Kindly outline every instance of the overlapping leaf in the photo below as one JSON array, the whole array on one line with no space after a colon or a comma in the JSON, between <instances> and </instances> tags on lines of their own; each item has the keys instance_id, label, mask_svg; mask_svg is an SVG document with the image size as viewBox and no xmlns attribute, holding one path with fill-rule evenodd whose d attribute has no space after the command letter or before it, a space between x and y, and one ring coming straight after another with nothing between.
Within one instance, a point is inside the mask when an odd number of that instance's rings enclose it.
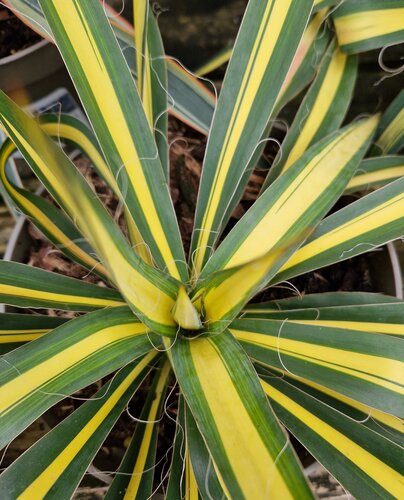
<instances>
[{"instance_id":1,"label":"overlapping leaf","mask_svg":"<svg viewBox=\"0 0 404 500\"><path fill-rule=\"evenodd\" d=\"M404 90L402 90L392 102L384 113L381 119L376 133L375 144L371 151L371 155L376 155L395 154L400 152L404 147Z\"/></svg>"},{"instance_id":2,"label":"overlapping leaf","mask_svg":"<svg viewBox=\"0 0 404 500\"><path fill-rule=\"evenodd\" d=\"M311 381L368 405L401 417L404 411L402 376L404 372L402 340L393 336L358 330L348 330L341 326L322 326L322 323L294 321L284 320L241 319L232 323L230 330L241 343L249 356L260 363Z\"/></svg>"},{"instance_id":3,"label":"overlapping leaf","mask_svg":"<svg viewBox=\"0 0 404 500\"><path fill-rule=\"evenodd\" d=\"M222 227L227 210L236 189L240 189L240 181L260 139L265 129L305 27L310 13L311 2L290 0L279 2L270 0L263 2L253 0L249 2L223 84L216 113L212 125L204 162L195 218L195 223L191 251L195 272L199 273L209 257Z\"/></svg>"},{"instance_id":4,"label":"overlapping leaf","mask_svg":"<svg viewBox=\"0 0 404 500\"><path fill-rule=\"evenodd\" d=\"M263 394L253 367L239 345L229 333L191 340L179 339L171 345L169 355L183 394L207 446L226 495L232 497L250 497L265 498L269 491L274 492L278 498L287 498L295 496L302 498L311 498L311 493L304 479L286 439L271 410L263 398Z\"/></svg>"},{"instance_id":5,"label":"overlapping leaf","mask_svg":"<svg viewBox=\"0 0 404 500\"><path fill-rule=\"evenodd\" d=\"M187 270L180 235L173 207L155 142L129 70L102 8L98 2L90 4L81 0L66 0L49 3L40 1L41 6L52 29L60 51L65 58L67 65L109 166L116 179L129 211L135 220L138 228L154 259L162 269L166 269L176 278L187 279Z\"/></svg>"},{"instance_id":6,"label":"overlapping leaf","mask_svg":"<svg viewBox=\"0 0 404 500\"><path fill-rule=\"evenodd\" d=\"M402 446L394 439L398 432L377 420L378 413L369 408L357 409L346 402L342 402L302 383L287 377L282 378L269 374L262 383L264 388L278 417L295 436L329 471L337 479L357 498L365 497L396 498L400 496L403 488Z\"/></svg>"},{"instance_id":7,"label":"overlapping leaf","mask_svg":"<svg viewBox=\"0 0 404 500\"><path fill-rule=\"evenodd\" d=\"M10 497L30 498L35 497L59 498L63 496L71 496L77 487L95 455L123 410L144 378L150 368L150 364L156 356L157 352L152 352L140 360L129 364L120 371L111 381L106 383L95 395L48 433L8 468L5 473L0 476L0 494L3 498Z\"/></svg>"},{"instance_id":8,"label":"overlapping leaf","mask_svg":"<svg viewBox=\"0 0 404 500\"><path fill-rule=\"evenodd\" d=\"M345 192L348 193L380 187L404 176L404 156L382 156L363 160L359 166L355 175L348 184Z\"/></svg>"},{"instance_id":9,"label":"overlapping leaf","mask_svg":"<svg viewBox=\"0 0 404 500\"><path fill-rule=\"evenodd\" d=\"M161 333L175 334L176 328L170 312L176 296L177 283L163 273L148 265L134 253L118 227L82 176L64 153L42 130L38 124L21 110L4 94L0 94L0 121L35 173L53 197L69 215L94 249L115 283L119 283L119 288L128 303L147 324Z\"/></svg>"},{"instance_id":10,"label":"overlapping leaf","mask_svg":"<svg viewBox=\"0 0 404 500\"><path fill-rule=\"evenodd\" d=\"M393 44L396 44L404 41L404 4L403 0L356 0L343 2L338 7L333 14L333 18L339 45L344 52L351 53L357 53Z\"/></svg>"},{"instance_id":11,"label":"overlapping leaf","mask_svg":"<svg viewBox=\"0 0 404 500\"><path fill-rule=\"evenodd\" d=\"M131 361L151 351L152 347L146 327L137 320L127 307L112 310L108 309L89 314L68 322L45 335L3 356L0 361L0 448L2 448L50 407L68 395L98 380ZM158 340L154 338L154 344L158 346Z\"/></svg>"},{"instance_id":12,"label":"overlapping leaf","mask_svg":"<svg viewBox=\"0 0 404 500\"><path fill-rule=\"evenodd\" d=\"M311 270L344 260L368 251L387 242L400 237L404 234L404 179L401 178L347 206L324 219L314 231L305 243L286 263L272 281L273 283L282 281Z\"/></svg>"},{"instance_id":13,"label":"overlapping leaf","mask_svg":"<svg viewBox=\"0 0 404 500\"><path fill-rule=\"evenodd\" d=\"M168 92L172 99L170 112L189 125L204 134L208 133L216 102L214 94L173 59L167 59L168 81ZM6 0L2 2L9 7L28 25L46 39L53 41L53 35L40 7L38 0ZM104 7L126 61L132 73L136 77L133 27L129 25L125 19L104 3Z\"/></svg>"},{"instance_id":14,"label":"overlapping leaf","mask_svg":"<svg viewBox=\"0 0 404 500\"><path fill-rule=\"evenodd\" d=\"M48 308L77 311L89 311L100 308L121 306L125 303L121 295L115 290L87 283L74 278L68 277L23 264L12 262L0 261L0 299L4 303L21 307Z\"/></svg>"},{"instance_id":15,"label":"overlapping leaf","mask_svg":"<svg viewBox=\"0 0 404 500\"><path fill-rule=\"evenodd\" d=\"M343 191L368 145L377 122L376 117L347 127L340 132L336 132L309 149L298 162L266 190L253 206L228 235L202 272L199 283L193 293L194 299L199 298L203 301L204 313L210 329L224 329L229 320L233 319L246 302L271 278L288 258L301 244L312 229L327 212Z\"/></svg>"},{"instance_id":16,"label":"overlapping leaf","mask_svg":"<svg viewBox=\"0 0 404 500\"><path fill-rule=\"evenodd\" d=\"M159 424L162 414L168 379L170 372L170 364L166 361L159 368L148 391L134 434L119 468L105 498L109 500L128 498L142 499L151 497L153 493L153 480L155 473L156 452Z\"/></svg>"},{"instance_id":17,"label":"overlapping leaf","mask_svg":"<svg viewBox=\"0 0 404 500\"><path fill-rule=\"evenodd\" d=\"M353 56L349 57L339 51L335 43L331 43L326 52L320 66L316 77L305 96L284 141L266 179L263 189L280 174L284 172L312 145L335 130L340 126L349 105L357 73L357 59Z\"/></svg>"}]
</instances>

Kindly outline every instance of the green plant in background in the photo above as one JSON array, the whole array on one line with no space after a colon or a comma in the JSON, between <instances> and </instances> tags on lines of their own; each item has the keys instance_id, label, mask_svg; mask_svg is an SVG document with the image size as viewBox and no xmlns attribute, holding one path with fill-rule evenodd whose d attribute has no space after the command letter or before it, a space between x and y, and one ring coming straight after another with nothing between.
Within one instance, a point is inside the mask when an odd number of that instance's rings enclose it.
<instances>
[{"instance_id":1,"label":"green plant in background","mask_svg":"<svg viewBox=\"0 0 404 500\"><path fill-rule=\"evenodd\" d=\"M404 234L404 186L402 157L397 156L403 139L402 94L383 115L360 119L340 129L351 96L357 68L356 56L343 53L329 32L320 37L324 52L317 72L258 199L226 237L220 237L244 189L271 120L279 110L314 75L307 62L326 12L321 11L310 20L312 0L249 0L213 118L202 172L189 263L186 259L168 187L167 108L171 106L173 65L167 63L154 17L145 2L134 1L137 87L101 3L82 0L41 0L37 2L13 0L8 3L40 24L58 45L95 133L69 117L43 117L39 124L0 93L0 121L9 138L0 151L1 180L15 203L65 255L101 276L111 287L101 287L17 263L0 262L0 300L14 306L87 312L73 319L10 313L0 315L0 344L4 353L0 363L0 439L2 448L54 404L89 384L115 373L96 394L24 453L0 477L0 498L70 498L115 423L147 376L149 391L130 445L108 491L107 498L149 498L153 492L157 437L167 389L175 378L179 395L177 429L165 492L166 498L304 498L312 495L284 428L288 429L354 496L399 498L404 493L400 473L403 353L402 344L404 303L394 298L367 293L329 293L262 303L250 303L264 288L317 268L352 257ZM129 242L71 161L51 136L79 145L124 205ZM60 208L14 185L7 176L6 161L16 146ZM325 216L344 191L367 185L386 185L329 216ZM183 114L199 88L192 78L184 77ZM126 28L119 18L115 18L114 31ZM356 48L345 34L343 47ZM334 2L315 2L319 8ZM361 161L368 152L375 157Z\"/></svg>"}]
</instances>

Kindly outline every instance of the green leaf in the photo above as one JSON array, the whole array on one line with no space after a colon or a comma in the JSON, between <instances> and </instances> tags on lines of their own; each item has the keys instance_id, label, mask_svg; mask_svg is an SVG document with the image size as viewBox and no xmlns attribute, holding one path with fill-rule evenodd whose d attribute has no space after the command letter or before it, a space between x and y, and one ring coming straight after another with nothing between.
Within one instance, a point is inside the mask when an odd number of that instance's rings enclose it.
<instances>
[{"instance_id":1,"label":"green leaf","mask_svg":"<svg viewBox=\"0 0 404 500\"><path fill-rule=\"evenodd\" d=\"M62 497L70 497L76 489L91 462L115 423L149 370L150 364L158 353L152 352L140 360L129 364L120 371L108 382L90 399L37 442L15 461L0 477L0 496L4 498L9 497L58 499Z\"/></svg>"},{"instance_id":2,"label":"green leaf","mask_svg":"<svg viewBox=\"0 0 404 500\"><path fill-rule=\"evenodd\" d=\"M404 316L404 302L399 300L388 302L389 297L380 295L377 300L369 303L354 303L342 304L337 302L341 292L333 294L337 303L327 303L327 297L322 297L321 303L315 296L307 296L308 300L281 300L274 303L267 303L253 304L245 308L243 312L243 318L268 319L278 319L291 321L292 323L339 328L347 330L355 330L400 336L404 335L404 326L401 321ZM345 293L350 296L353 293ZM279 309L273 308L278 305ZM317 294L322 296L327 294Z\"/></svg>"},{"instance_id":3,"label":"green leaf","mask_svg":"<svg viewBox=\"0 0 404 500\"><path fill-rule=\"evenodd\" d=\"M134 0L134 24L136 27L135 40L137 78L138 91L144 107L147 119L155 138L158 147L159 155L167 181L169 176L167 131L168 122L167 115L168 111L167 92L167 71L164 48L157 24L148 0Z\"/></svg>"},{"instance_id":4,"label":"green leaf","mask_svg":"<svg viewBox=\"0 0 404 500\"><path fill-rule=\"evenodd\" d=\"M79 149L88 157L99 176L104 180L124 206L125 219L128 229L129 236L134 249L148 264L153 264L148 247L145 244L133 219L126 206L125 199L120 191L116 180L104 159L102 152L93 133L79 120L69 115L62 114L58 115L51 115L42 115L40 118L41 127L45 132L58 140ZM51 223L49 220L46 227L50 227Z\"/></svg>"},{"instance_id":5,"label":"green leaf","mask_svg":"<svg viewBox=\"0 0 404 500\"><path fill-rule=\"evenodd\" d=\"M40 4L55 36L57 45L63 56L112 173L116 178L127 207L159 268L166 270L175 278L186 280L188 275L179 229L162 166L158 156L158 150L130 72L100 2L89 3L82 0L58 0L51 3L40 0Z\"/></svg>"},{"instance_id":6,"label":"green leaf","mask_svg":"<svg viewBox=\"0 0 404 500\"><path fill-rule=\"evenodd\" d=\"M128 308L107 309L87 314L66 323L45 335L3 356L0 361L0 448L5 446L31 423L49 408L65 397L105 376L129 362L153 350L146 327L139 322ZM153 345L159 345L158 338L153 338Z\"/></svg>"},{"instance_id":7,"label":"green leaf","mask_svg":"<svg viewBox=\"0 0 404 500\"><path fill-rule=\"evenodd\" d=\"M153 481L155 473L156 451L159 427L164 405L168 379L170 372L170 364L165 359L164 364L160 364L151 384L134 433L132 439L119 468L105 498L109 500L117 500L123 498L143 499L152 497L153 491Z\"/></svg>"},{"instance_id":8,"label":"green leaf","mask_svg":"<svg viewBox=\"0 0 404 500\"><path fill-rule=\"evenodd\" d=\"M404 0L357 0L353 1L342 2L332 14L338 40L341 50L347 53L357 53L399 43L404 41Z\"/></svg>"},{"instance_id":9,"label":"green leaf","mask_svg":"<svg viewBox=\"0 0 404 500\"><path fill-rule=\"evenodd\" d=\"M377 155L394 154L399 153L404 147L404 90L402 90L392 102L384 113L381 119L376 133L375 144L371 150L370 154L373 156Z\"/></svg>"},{"instance_id":10,"label":"green leaf","mask_svg":"<svg viewBox=\"0 0 404 500\"><path fill-rule=\"evenodd\" d=\"M271 282L276 283L321 267L350 258L373 249L390 241L400 237L404 234L404 178L397 180L349 205L329 216L320 223L304 244L281 269Z\"/></svg>"},{"instance_id":11,"label":"green leaf","mask_svg":"<svg viewBox=\"0 0 404 500\"><path fill-rule=\"evenodd\" d=\"M286 427L335 478L357 498L399 498L403 487L402 447L395 442L392 428L383 432L382 424L376 420L371 408L360 411L353 407L289 377L280 378L274 374L261 382L277 415Z\"/></svg>"},{"instance_id":12,"label":"green leaf","mask_svg":"<svg viewBox=\"0 0 404 500\"><path fill-rule=\"evenodd\" d=\"M233 322L229 330L241 343L249 356L258 362L286 373L305 378L369 406L400 416L404 410L402 381L403 365L403 348L401 339L389 335L357 330L348 330L341 326L323 326L321 321L317 323L312 321L307 324L301 321L294 321L287 318L282 320L258 319L241 319Z\"/></svg>"},{"instance_id":13,"label":"green leaf","mask_svg":"<svg viewBox=\"0 0 404 500\"><path fill-rule=\"evenodd\" d=\"M328 27L326 22L327 16L327 8L320 11L313 15L300 42L295 58L282 86L280 95L276 104L273 115L277 115L280 109L300 93L310 82L316 74L320 62L331 39L331 31Z\"/></svg>"},{"instance_id":14,"label":"green leaf","mask_svg":"<svg viewBox=\"0 0 404 500\"><path fill-rule=\"evenodd\" d=\"M174 335L177 329L171 314L178 286L177 282L162 272L148 265L134 252L117 225L101 202L94 194L91 188L66 155L43 131L38 124L9 99L4 93L0 93L0 120L10 137L17 146L32 169L53 197L69 215L94 249L112 277L112 281L117 284L129 305L133 308L137 315L153 329L163 334ZM159 307L155 308L158 300Z\"/></svg>"},{"instance_id":15,"label":"green leaf","mask_svg":"<svg viewBox=\"0 0 404 500\"><path fill-rule=\"evenodd\" d=\"M281 498L293 497L311 498L311 493L306 483L287 440L266 401L254 369L240 346L229 333L225 332L220 335L190 339L178 338L175 343L166 338L166 347L170 347L168 353L183 394L207 446L227 496L231 498L265 498L271 491Z\"/></svg>"},{"instance_id":16,"label":"green leaf","mask_svg":"<svg viewBox=\"0 0 404 500\"><path fill-rule=\"evenodd\" d=\"M247 166L265 129L307 22L312 2L308 0L265 1L251 0L248 5L223 84L211 129L203 167L195 218L194 232L191 248L191 255L196 275L200 272L210 255L212 248L225 222L224 216L237 188L241 189L240 182Z\"/></svg>"},{"instance_id":17,"label":"green leaf","mask_svg":"<svg viewBox=\"0 0 404 500\"><path fill-rule=\"evenodd\" d=\"M23 264L12 262L0 261L0 300L7 304L20 307L49 308L77 311L89 311L100 308L121 306L125 303L121 295L115 290L88 283L74 278L68 277Z\"/></svg>"},{"instance_id":18,"label":"green leaf","mask_svg":"<svg viewBox=\"0 0 404 500\"><path fill-rule=\"evenodd\" d=\"M175 433L173 444L173 448L170 467L170 472L165 497L166 500L174 500L183 499L185 496L185 464L184 460L185 454L185 445L186 437L185 430L184 401L183 397L180 395L178 399L178 406Z\"/></svg>"},{"instance_id":19,"label":"green leaf","mask_svg":"<svg viewBox=\"0 0 404 500\"><path fill-rule=\"evenodd\" d=\"M334 41L328 48L322 60L316 77L305 96L282 144L263 186L262 191L278 176L285 172L294 162L298 160L309 147L339 128L348 108L352 95L357 72L357 59L354 55L349 57L340 52Z\"/></svg>"},{"instance_id":20,"label":"green leaf","mask_svg":"<svg viewBox=\"0 0 404 500\"><path fill-rule=\"evenodd\" d=\"M23 343L29 342L38 338L51 330L64 323L66 319L57 317L53 317L46 315L30 315L7 313L0 313L0 355L10 351L14 349Z\"/></svg>"},{"instance_id":21,"label":"green leaf","mask_svg":"<svg viewBox=\"0 0 404 500\"><path fill-rule=\"evenodd\" d=\"M7 161L10 155L15 151L16 147L13 142L8 139L3 144L0 149L0 179L5 190L17 209L23 213L58 249L71 259L86 268L98 274L105 279L108 279L108 272L102 264L94 256L94 252L77 229L72 222L64 213L42 197L31 193L15 184L12 176L8 174L7 165Z\"/></svg>"},{"instance_id":22,"label":"green leaf","mask_svg":"<svg viewBox=\"0 0 404 500\"><path fill-rule=\"evenodd\" d=\"M363 190L370 190L371 188L380 187L404 176L404 156L382 156L363 160L360 164L355 175L348 184L345 193L350 193Z\"/></svg>"},{"instance_id":23,"label":"green leaf","mask_svg":"<svg viewBox=\"0 0 404 500\"><path fill-rule=\"evenodd\" d=\"M376 125L376 117L349 126L325 138L307 151L297 163L268 188L227 236L206 266L192 295L193 300L202 299L205 318L208 323L208 328L214 331L222 331L251 297L263 287L306 238L308 234L338 199L352 175L360 159L366 150Z\"/></svg>"},{"instance_id":24,"label":"green leaf","mask_svg":"<svg viewBox=\"0 0 404 500\"><path fill-rule=\"evenodd\" d=\"M390 303L401 303L401 299L377 293L355 292L325 292L321 293L304 295L254 304L248 304L244 310L245 312L253 314L266 310L276 311L280 310L305 309L327 307L340 307L354 305L389 304Z\"/></svg>"},{"instance_id":25,"label":"green leaf","mask_svg":"<svg viewBox=\"0 0 404 500\"><path fill-rule=\"evenodd\" d=\"M192 467L198 487L201 494L202 498L207 498L224 499L225 495L215 471L213 463L206 445L189 408L186 408L185 412L186 432L186 438Z\"/></svg>"}]
</instances>

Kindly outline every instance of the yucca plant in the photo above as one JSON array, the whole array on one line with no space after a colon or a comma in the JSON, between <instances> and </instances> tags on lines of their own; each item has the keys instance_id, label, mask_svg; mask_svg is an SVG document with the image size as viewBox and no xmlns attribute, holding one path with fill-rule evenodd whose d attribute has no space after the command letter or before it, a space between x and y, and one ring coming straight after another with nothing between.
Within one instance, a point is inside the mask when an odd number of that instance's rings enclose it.
<instances>
[{"instance_id":1,"label":"yucca plant","mask_svg":"<svg viewBox=\"0 0 404 500\"><path fill-rule=\"evenodd\" d=\"M132 440L107 492L107 498L151 498L160 480L154 477L158 433L168 387L178 395L177 426L168 475L161 488L167 498L305 498L313 495L296 457L285 427L357 498L400 498L404 492L400 473L403 354L402 345L404 302L378 294L336 292L265 302L250 302L265 288L317 268L352 257L404 234L404 186L402 157L392 156L403 146L402 96L397 98L384 115L359 119L339 130L351 97L356 71L356 56L346 56L328 36L319 69L256 202L224 237L223 232L243 192L269 124L281 106L305 80L305 59L326 12L311 18L312 0L250 0L231 58L210 129L200 183L190 255L187 263L167 183L169 175L166 110L173 105L161 41L154 17L145 2L134 1L137 86L101 4L84 0L40 0L35 19L55 39L75 84L93 131L69 117L45 117L37 123L1 92L0 121L9 138L0 151L1 180L15 204L64 253L111 284L103 287L13 262L0 262L0 300L13 306L86 312L71 320L40 315L6 313L1 315L0 340L4 353L0 365L0 441L3 448L53 404L100 379L107 380L101 389L21 456L0 477L0 498L71 498L108 434L145 379L149 389ZM81 147L124 206L128 240L77 169L51 136ZM7 175L6 160L17 146L57 205L13 185ZM327 217L336 200L346 191L391 180L397 179ZM21 10L28 1L7 2ZM289 72L297 50L297 65ZM360 162L369 151L373 158Z\"/></svg>"}]
</instances>

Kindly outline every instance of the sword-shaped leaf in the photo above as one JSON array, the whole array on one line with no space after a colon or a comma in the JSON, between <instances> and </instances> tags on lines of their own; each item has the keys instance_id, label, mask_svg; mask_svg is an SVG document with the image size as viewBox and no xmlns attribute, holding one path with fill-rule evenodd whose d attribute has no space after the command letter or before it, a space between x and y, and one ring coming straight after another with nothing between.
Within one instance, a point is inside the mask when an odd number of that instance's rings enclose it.
<instances>
[{"instance_id":1,"label":"sword-shaped leaf","mask_svg":"<svg viewBox=\"0 0 404 500\"><path fill-rule=\"evenodd\" d=\"M149 0L134 0L133 4L134 10L135 40L137 79L138 91L144 107L147 119L155 137L159 152L159 156L167 179L169 175L167 134L168 121L167 116L168 112L167 91L167 72L164 48L155 18L149 4Z\"/></svg>"},{"instance_id":2,"label":"sword-shaped leaf","mask_svg":"<svg viewBox=\"0 0 404 500\"><path fill-rule=\"evenodd\" d=\"M130 72L100 3L80 0L58 0L51 3L40 0L40 4L51 27L58 47L63 56L109 166L116 179L129 211L136 222L137 226L155 261L161 269L167 269L172 276L186 280L188 273L178 226L162 166L158 156L158 150Z\"/></svg>"},{"instance_id":3,"label":"sword-shaped leaf","mask_svg":"<svg viewBox=\"0 0 404 500\"><path fill-rule=\"evenodd\" d=\"M357 498L376 498L398 498L403 490L402 446L395 442L392 430L383 433L383 429L375 418L371 408L365 408L365 412L356 410L356 408L324 394L302 383L287 377L271 376L262 381L263 388L268 396L276 414L287 428L334 477Z\"/></svg>"},{"instance_id":4,"label":"sword-shaped leaf","mask_svg":"<svg viewBox=\"0 0 404 500\"><path fill-rule=\"evenodd\" d=\"M395 297L385 295L378 293L356 292L325 292L298 296L264 302L260 304L250 304L246 306L245 311L253 313L253 312L263 310L273 311L297 309L305 309L327 307L335 307L357 305L386 304L393 303L401 303L401 300Z\"/></svg>"},{"instance_id":5,"label":"sword-shaped leaf","mask_svg":"<svg viewBox=\"0 0 404 500\"><path fill-rule=\"evenodd\" d=\"M291 373L296 376L305 378L367 405L401 417L404 411L404 390L402 383L404 368L403 358L404 350L402 340L395 337L366 331L346 330L342 327L326 327L319 325L283 320L240 319L233 322L230 328L231 333L239 340L250 357L266 366L275 368L285 373Z\"/></svg>"},{"instance_id":6,"label":"sword-shaped leaf","mask_svg":"<svg viewBox=\"0 0 404 500\"><path fill-rule=\"evenodd\" d=\"M244 172L263 134L305 28L310 12L312 2L308 0L269 0L263 1L251 0L248 5L223 84L212 126L206 151L196 211L191 253L196 275L200 272L210 255L213 246L224 223L224 216L242 177L247 182Z\"/></svg>"},{"instance_id":7,"label":"sword-shaped leaf","mask_svg":"<svg viewBox=\"0 0 404 500\"><path fill-rule=\"evenodd\" d=\"M404 156L395 156L384 156L366 159L361 162L357 170L355 175L348 184L345 193L350 193L362 190L368 190L376 187L380 187L404 176Z\"/></svg>"},{"instance_id":8,"label":"sword-shaped leaf","mask_svg":"<svg viewBox=\"0 0 404 500\"><path fill-rule=\"evenodd\" d=\"M324 219L317 227L305 243L284 265L273 279L272 283L279 282L320 267L344 260L368 251L387 242L400 237L404 234L404 179L401 178L347 206Z\"/></svg>"},{"instance_id":9,"label":"sword-shaped leaf","mask_svg":"<svg viewBox=\"0 0 404 500\"><path fill-rule=\"evenodd\" d=\"M149 370L151 364L158 353L154 350L139 361L130 363L108 382L90 399L37 442L8 468L0 477L0 494L3 498L12 496L22 498L54 498L69 497L73 494L94 457L120 415Z\"/></svg>"},{"instance_id":10,"label":"sword-shaped leaf","mask_svg":"<svg viewBox=\"0 0 404 500\"><path fill-rule=\"evenodd\" d=\"M7 313L0 313L0 355L4 354L18 347L23 343L32 341L64 323L66 320L65 318L53 317L46 315L30 315Z\"/></svg>"},{"instance_id":11,"label":"sword-shaped leaf","mask_svg":"<svg viewBox=\"0 0 404 500\"><path fill-rule=\"evenodd\" d=\"M4 261L0 261L0 302L20 307L47 308L76 311L90 311L101 308L122 306L125 302L121 295L115 290L99 286L55 273L19 263Z\"/></svg>"},{"instance_id":12,"label":"sword-shaped leaf","mask_svg":"<svg viewBox=\"0 0 404 500\"><path fill-rule=\"evenodd\" d=\"M327 9L322 9L313 16L308 25L299 44L295 57L283 83L273 114L277 115L279 110L301 92L310 82L314 78L320 62L331 39L331 32L325 24L327 17Z\"/></svg>"},{"instance_id":13,"label":"sword-shaped leaf","mask_svg":"<svg viewBox=\"0 0 404 500\"><path fill-rule=\"evenodd\" d=\"M106 500L117 500L123 498L143 499L152 497L153 489L153 479L155 475L156 450L159 426L164 406L168 379L171 370L169 362L165 360L156 373L150 387L131 441L115 477L105 496Z\"/></svg>"},{"instance_id":14,"label":"sword-shaped leaf","mask_svg":"<svg viewBox=\"0 0 404 500\"><path fill-rule=\"evenodd\" d=\"M397 44L404 41L404 0L356 0L343 2L338 7L333 14L333 18L339 45L344 52L349 53L357 53L386 46L387 45Z\"/></svg>"},{"instance_id":15,"label":"sword-shaped leaf","mask_svg":"<svg viewBox=\"0 0 404 500\"><path fill-rule=\"evenodd\" d=\"M392 102L382 116L376 133L375 144L370 152L372 156L376 155L395 154L400 152L404 147L404 90L402 90Z\"/></svg>"},{"instance_id":16,"label":"sword-shaped leaf","mask_svg":"<svg viewBox=\"0 0 404 500\"><path fill-rule=\"evenodd\" d=\"M312 145L324 137L338 129L342 122L350 102L357 73L357 58L353 56L347 56L341 52L333 41L328 48L321 63L316 77L305 96L283 142L262 188L263 190L278 176L287 170Z\"/></svg>"},{"instance_id":17,"label":"sword-shaped leaf","mask_svg":"<svg viewBox=\"0 0 404 500\"><path fill-rule=\"evenodd\" d=\"M308 233L312 230L340 196L368 145L377 122L376 117L347 127L322 140L307 151L297 163L267 189L225 239L206 266L193 293L193 299L202 297L205 319L209 324L208 328L216 331L225 328L250 298L263 287L306 238Z\"/></svg>"},{"instance_id":18,"label":"sword-shaped leaf","mask_svg":"<svg viewBox=\"0 0 404 500\"><path fill-rule=\"evenodd\" d=\"M389 298L380 295L377 302L369 303L342 304L341 293L337 291L334 295L338 301L337 305L326 301L327 297L322 298L321 306L317 301L316 294L312 296L308 295L308 301L289 300L277 301L275 306L274 302L256 304L252 304L246 307L243 312L243 318L288 320L293 323L361 331L370 332L400 336L404 336L404 326L401 321L404 316L404 302L399 300L388 302ZM279 306L279 309L273 307Z\"/></svg>"},{"instance_id":19,"label":"sword-shaped leaf","mask_svg":"<svg viewBox=\"0 0 404 500\"><path fill-rule=\"evenodd\" d=\"M183 499L185 496L185 483L184 479L185 467L184 461L186 440L185 428L184 401L183 397L179 394L175 432L170 468L170 473L166 490L165 499L168 500L174 500Z\"/></svg>"},{"instance_id":20,"label":"sword-shaped leaf","mask_svg":"<svg viewBox=\"0 0 404 500\"><path fill-rule=\"evenodd\" d=\"M197 483L198 489L201 493L202 498L213 498L221 499L226 498L214 468L213 462L209 454L208 450L201 434L189 408L185 409L187 450L188 450L193 472Z\"/></svg>"},{"instance_id":21,"label":"sword-shaped leaf","mask_svg":"<svg viewBox=\"0 0 404 500\"><path fill-rule=\"evenodd\" d=\"M128 303L135 311L137 315L153 329L162 333L175 334L176 328L175 323L171 316L171 311L177 292L177 283L158 270L146 264L140 257L136 255L110 215L79 172L62 150L43 131L37 123L20 109L4 94L0 92L0 121L32 169L53 197L69 215L94 249Z\"/></svg>"},{"instance_id":22,"label":"sword-shaped leaf","mask_svg":"<svg viewBox=\"0 0 404 500\"><path fill-rule=\"evenodd\" d=\"M183 394L207 446L226 496L233 498L267 498L269 491L276 498L311 498L311 494L287 440L269 406L263 397L263 392L254 369L241 347L229 333L225 332L220 335L203 338L186 339L178 338L176 342L166 339L166 347L170 346L168 353Z\"/></svg>"},{"instance_id":23,"label":"sword-shaped leaf","mask_svg":"<svg viewBox=\"0 0 404 500\"><path fill-rule=\"evenodd\" d=\"M0 448L2 448L49 408L65 397L105 376L129 362L153 350L146 327L140 323L128 307L98 311L82 316L66 323L37 339L3 356L0 360ZM158 339L153 337L153 344L158 345Z\"/></svg>"}]
</instances>

